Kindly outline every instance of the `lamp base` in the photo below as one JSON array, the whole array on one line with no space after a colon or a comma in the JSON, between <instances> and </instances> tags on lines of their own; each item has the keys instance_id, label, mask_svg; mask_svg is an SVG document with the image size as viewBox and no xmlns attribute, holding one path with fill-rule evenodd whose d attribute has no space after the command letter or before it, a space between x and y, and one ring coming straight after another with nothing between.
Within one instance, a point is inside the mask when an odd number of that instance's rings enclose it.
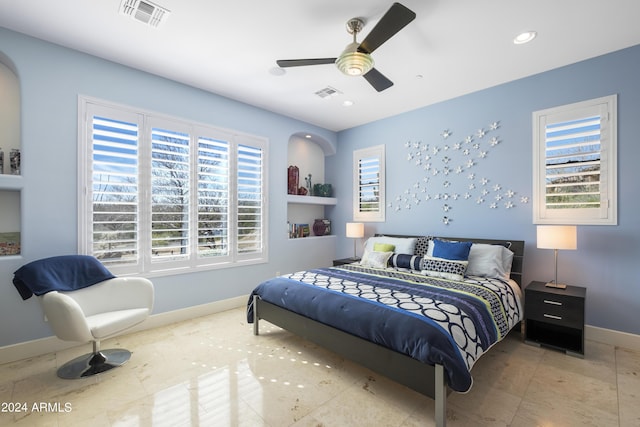
<instances>
[{"instance_id":1,"label":"lamp base","mask_svg":"<svg viewBox=\"0 0 640 427\"><path fill-rule=\"evenodd\" d=\"M550 281L545 284L546 287L548 287L560 289L566 289L567 285L566 284L558 283L554 282L556 281Z\"/></svg>"}]
</instances>

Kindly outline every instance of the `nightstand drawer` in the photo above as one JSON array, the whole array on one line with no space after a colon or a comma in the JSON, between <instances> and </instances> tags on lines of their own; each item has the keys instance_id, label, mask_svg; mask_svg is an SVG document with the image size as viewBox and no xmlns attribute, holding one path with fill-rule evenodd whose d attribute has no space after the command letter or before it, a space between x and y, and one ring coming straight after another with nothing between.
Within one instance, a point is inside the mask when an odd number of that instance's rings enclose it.
<instances>
[{"instance_id":1,"label":"nightstand drawer","mask_svg":"<svg viewBox=\"0 0 640 427\"><path fill-rule=\"evenodd\" d=\"M543 292L527 292L525 302L525 312L528 319L536 320L569 327L582 328L584 324L584 299L565 295L560 295Z\"/></svg>"}]
</instances>

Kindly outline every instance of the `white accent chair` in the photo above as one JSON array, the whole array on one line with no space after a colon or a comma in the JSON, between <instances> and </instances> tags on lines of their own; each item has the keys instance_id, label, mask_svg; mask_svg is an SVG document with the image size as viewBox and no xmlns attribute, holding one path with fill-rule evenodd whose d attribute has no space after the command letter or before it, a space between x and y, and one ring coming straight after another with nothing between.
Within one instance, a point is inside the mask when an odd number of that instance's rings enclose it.
<instances>
[{"instance_id":1,"label":"white accent chair","mask_svg":"<svg viewBox=\"0 0 640 427\"><path fill-rule=\"evenodd\" d=\"M124 349L100 350L100 341L120 334L145 320L152 311L154 296L153 284L148 279L137 277L116 277L82 289L65 292L52 291L39 296L46 316L55 335L60 339L67 341L93 342L93 352L79 357L68 362L58 369L57 373L60 378L73 379L94 375L122 365L129 360L131 353Z\"/></svg>"}]
</instances>

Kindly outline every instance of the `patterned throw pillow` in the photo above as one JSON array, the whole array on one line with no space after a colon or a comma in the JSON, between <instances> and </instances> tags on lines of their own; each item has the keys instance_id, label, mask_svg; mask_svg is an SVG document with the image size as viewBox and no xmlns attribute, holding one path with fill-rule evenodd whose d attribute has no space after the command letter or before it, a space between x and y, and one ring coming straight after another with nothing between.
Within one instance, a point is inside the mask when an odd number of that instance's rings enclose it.
<instances>
[{"instance_id":1,"label":"patterned throw pillow","mask_svg":"<svg viewBox=\"0 0 640 427\"><path fill-rule=\"evenodd\" d=\"M393 255L393 252L387 252L367 251L364 255L360 262L361 265L374 268L387 268L389 258Z\"/></svg>"},{"instance_id":2,"label":"patterned throw pillow","mask_svg":"<svg viewBox=\"0 0 640 427\"><path fill-rule=\"evenodd\" d=\"M421 273L428 276L437 277L453 280L463 280L468 263L468 261L449 260L441 258L425 256L422 261L422 268Z\"/></svg>"},{"instance_id":3,"label":"patterned throw pillow","mask_svg":"<svg viewBox=\"0 0 640 427\"><path fill-rule=\"evenodd\" d=\"M429 243L433 240L433 237L429 236L425 236L421 237L418 237L416 242L414 254L421 258L428 254L427 253L429 247Z\"/></svg>"}]
</instances>

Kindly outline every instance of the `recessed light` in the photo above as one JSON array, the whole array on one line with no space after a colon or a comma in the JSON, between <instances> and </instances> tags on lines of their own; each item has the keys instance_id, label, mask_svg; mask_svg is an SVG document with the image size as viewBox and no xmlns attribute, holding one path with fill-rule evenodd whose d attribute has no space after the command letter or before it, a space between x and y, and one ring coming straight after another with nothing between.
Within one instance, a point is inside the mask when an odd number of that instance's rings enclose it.
<instances>
[{"instance_id":1,"label":"recessed light","mask_svg":"<svg viewBox=\"0 0 640 427\"><path fill-rule=\"evenodd\" d=\"M350 106L354 105L354 102L350 100L346 100L344 101L343 101L342 105L346 107L350 107Z\"/></svg>"},{"instance_id":2,"label":"recessed light","mask_svg":"<svg viewBox=\"0 0 640 427\"><path fill-rule=\"evenodd\" d=\"M531 41L537 36L537 32L533 31L526 31L517 35L513 40L514 44L523 44L527 43Z\"/></svg>"},{"instance_id":3,"label":"recessed light","mask_svg":"<svg viewBox=\"0 0 640 427\"><path fill-rule=\"evenodd\" d=\"M306 133L305 138L310 139L313 137L311 136L313 135L307 134Z\"/></svg>"}]
</instances>

